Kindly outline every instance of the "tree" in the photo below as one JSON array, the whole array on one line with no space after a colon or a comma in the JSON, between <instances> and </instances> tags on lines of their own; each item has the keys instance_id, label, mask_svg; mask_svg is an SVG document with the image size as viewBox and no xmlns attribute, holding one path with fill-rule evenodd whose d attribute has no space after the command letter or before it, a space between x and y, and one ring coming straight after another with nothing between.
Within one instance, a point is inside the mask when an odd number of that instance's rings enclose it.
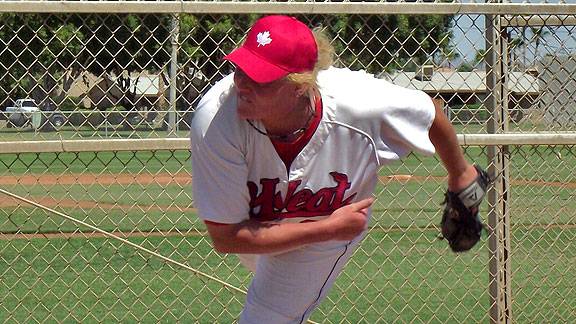
<instances>
[{"instance_id":1,"label":"tree","mask_svg":"<svg viewBox=\"0 0 576 324\"><path fill-rule=\"evenodd\" d=\"M484 67L486 54L486 50L484 49L478 49L475 54L474 58L471 62L467 61L463 62L457 69L457 71L462 72L470 72L475 70L476 69L483 69Z\"/></svg>"},{"instance_id":2,"label":"tree","mask_svg":"<svg viewBox=\"0 0 576 324\"><path fill-rule=\"evenodd\" d=\"M51 100L62 102L73 81L89 73L101 78L98 84L101 92L108 94L109 100L96 101L96 108L104 110L111 105L120 105L129 110L134 109L138 99L134 84L139 79L132 77L145 71L161 73L166 81L170 67L172 15L162 14L90 14L86 15L70 14L0 14L4 26L0 30L0 42L5 46L0 51L0 98L13 98L32 94L40 101ZM329 36L333 37L339 64L378 73L384 70L412 69L430 60L436 52L454 53L449 49L451 16L443 15L414 16L406 15L300 15L299 18L313 26L323 24ZM259 15L198 15L180 14L178 18L180 27L177 88L179 109L190 109L205 89L233 68L221 59L241 42L246 32Z\"/></svg>"},{"instance_id":3,"label":"tree","mask_svg":"<svg viewBox=\"0 0 576 324\"><path fill-rule=\"evenodd\" d=\"M39 101L54 100L63 100L64 93L58 93L60 84L65 93L76 78L84 71L113 81L125 92L117 98L117 103L133 110L135 92L130 80L130 73L146 70L159 71L164 67L169 57L168 52L162 49L168 34L166 15L119 15L93 14L85 16L68 14L56 15L43 15L37 14L23 15L5 14L0 17L8 27L0 34L0 38L4 44L9 44L10 51L3 50L0 54L1 62L17 62L3 67L0 72L11 77L2 81L1 89L10 89L1 95L12 96L25 96L31 94ZM108 108L97 104L100 109Z\"/></svg>"},{"instance_id":4,"label":"tree","mask_svg":"<svg viewBox=\"0 0 576 324\"><path fill-rule=\"evenodd\" d=\"M509 63L514 63L519 60L518 53L521 49L525 48L526 41L524 37L520 36L514 38L512 38L510 42L508 44L508 51ZM525 52L523 56L523 61L525 61Z\"/></svg>"},{"instance_id":5,"label":"tree","mask_svg":"<svg viewBox=\"0 0 576 324\"><path fill-rule=\"evenodd\" d=\"M474 60L473 63L475 67L481 67L485 65L486 55L487 51L484 49L478 49L475 54Z\"/></svg>"},{"instance_id":6,"label":"tree","mask_svg":"<svg viewBox=\"0 0 576 324\"><path fill-rule=\"evenodd\" d=\"M364 69L369 72L376 73L401 69L410 69L414 70L420 65L430 61L436 51L447 48L452 36L450 29L452 17L445 15L339 15L322 16L318 15L310 16L300 16L304 21L308 21L310 25L323 25L330 36L334 39L333 44L338 55L337 63L355 69Z\"/></svg>"},{"instance_id":7,"label":"tree","mask_svg":"<svg viewBox=\"0 0 576 324\"><path fill-rule=\"evenodd\" d=\"M437 61L438 61L436 65L440 66L447 65L448 68L452 68L452 66L453 62L460 58L460 54L459 54L456 49L453 45L449 45L445 47L447 48L441 48L436 52L438 53L437 57Z\"/></svg>"},{"instance_id":8,"label":"tree","mask_svg":"<svg viewBox=\"0 0 576 324\"><path fill-rule=\"evenodd\" d=\"M178 110L187 110L196 105L200 95L209 86L231 71L232 66L223 61L223 57L241 43L245 33L258 17L257 15L198 15L182 14L180 18L179 44L181 45L178 55L180 70L177 81L178 95Z\"/></svg>"},{"instance_id":9,"label":"tree","mask_svg":"<svg viewBox=\"0 0 576 324\"><path fill-rule=\"evenodd\" d=\"M21 16L9 13L10 14L0 14L0 18L3 22L3 28L0 29L0 40L3 47L0 51L0 102L7 104L6 100L14 100L18 98L26 97L28 92L36 86L34 82L33 72L26 68L33 65L42 48L39 43L40 37L34 38L34 32L32 31L41 27L41 17Z\"/></svg>"},{"instance_id":10,"label":"tree","mask_svg":"<svg viewBox=\"0 0 576 324\"><path fill-rule=\"evenodd\" d=\"M538 61L539 55L539 48L542 42L542 41L551 33L544 28L546 27L530 27L533 37L532 35L531 41L533 41L535 45L534 55L534 59L533 64L534 64Z\"/></svg>"}]
</instances>

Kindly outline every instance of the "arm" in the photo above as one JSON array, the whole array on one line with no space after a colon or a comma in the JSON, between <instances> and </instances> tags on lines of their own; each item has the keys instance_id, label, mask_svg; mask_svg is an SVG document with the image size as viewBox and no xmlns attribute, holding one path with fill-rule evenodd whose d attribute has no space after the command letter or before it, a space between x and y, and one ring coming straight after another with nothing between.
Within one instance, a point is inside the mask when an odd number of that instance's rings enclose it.
<instances>
[{"instance_id":1,"label":"arm","mask_svg":"<svg viewBox=\"0 0 576 324\"><path fill-rule=\"evenodd\" d=\"M461 149L454 129L450 122L443 112L443 105L441 100L436 99L432 99L436 110L435 118L429 131L429 136L442 162L448 173L448 189L456 193L468 185L477 177L477 172L471 164L467 162Z\"/></svg>"},{"instance_id":2,"label":"arm","mask_svg":"<svg viewBox=\"0 0 576 324\"><path fill-rule=\"evenodd\" d=\"M207 228L215 249L221 253L247 253L258 254L284 252L312 243L334 240L351 240L364 231L368 225L367 210L373 202L373 198L369 198L340 208L335 211L327 218L316 222L271 224L263 223L253 220L247 220L237 224L213 224L207 223Z\"/></svg>"}]
</instances>

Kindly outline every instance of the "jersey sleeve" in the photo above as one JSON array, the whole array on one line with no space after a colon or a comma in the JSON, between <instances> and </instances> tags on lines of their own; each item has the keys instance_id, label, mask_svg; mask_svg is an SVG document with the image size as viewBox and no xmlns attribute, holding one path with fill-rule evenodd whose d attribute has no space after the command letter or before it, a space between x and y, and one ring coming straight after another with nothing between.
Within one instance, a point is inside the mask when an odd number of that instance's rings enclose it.
<instances>
[{"instance_id":1,"label":"jersey sleeve","mask_svg":"<svg viewBox=\"0 0 576 324\"><path fill-rule=\"evenodd\" d=\"M235 123L236 115L230 116L230 111L226 112L226 104L222 102L222 93L218 91L210 91L200 103L191 124L190 138L191 142L192 180L193 201L200 218L205 221L228 224L238 223L248 218L248 212L249 196L247 188L247 165L239 143L241 136Z\"/></svg>"},{"instance_id":2,"label":"jersey sleeve","mask_svg":"<svg viewBox=\"0 0 576 324\"><path fill-rule=\"evenodd\" d=\"M424 92L393 85L387 85L390 96L386 99L386 104L380 113L382 122L380 129L378 140L378 144L380 157L385 159L392 158L392 159L401 158L414 151L426 155L431 155L435 153L435 149L429 138L429 130L435 117L435 107L431 98Z\"/></svg>"},{"instance_id":3,"label":"jersey sleeve","mask_svg":"<svg viewBox=\"0 0 576 324\"><path fill-rule=\"evenodd\" d=\"M321 81L327 92L333 94L338 106L338 119L365 132L371 137L381 164L386 162L400 159L413 151L429 155L436 151L428 136L430 128L435 117L435 109L432 99L422 91L401 87L362 71L351 71L347 69L332 69L321 75Z\"/></svg>"}]
</instances>

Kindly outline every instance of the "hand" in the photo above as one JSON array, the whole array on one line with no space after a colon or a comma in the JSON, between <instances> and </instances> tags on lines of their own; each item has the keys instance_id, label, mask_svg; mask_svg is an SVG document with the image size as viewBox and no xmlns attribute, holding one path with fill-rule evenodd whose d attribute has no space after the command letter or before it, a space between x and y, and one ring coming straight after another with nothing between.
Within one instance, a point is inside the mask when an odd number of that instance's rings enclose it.
<instances>
[{"instance_id":1,"label":"hand","mask_svg":"<svg viewBox=\"0 0 576 324\"><path fill-rule=\"evenodd\" d=\"M374 203L374 198L369 198L341 207L336 210L327 218L324 221L333 234L332 240L343 240L347 241L353 239L364 231L368 225L368 208Z\"/></svg>"}]
</instances>

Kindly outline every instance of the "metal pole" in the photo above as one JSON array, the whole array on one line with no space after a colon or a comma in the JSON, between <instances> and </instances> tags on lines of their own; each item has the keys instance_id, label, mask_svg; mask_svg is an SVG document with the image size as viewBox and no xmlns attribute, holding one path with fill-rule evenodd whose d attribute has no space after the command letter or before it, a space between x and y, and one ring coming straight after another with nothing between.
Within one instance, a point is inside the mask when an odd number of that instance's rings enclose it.
<instances>
[{"instance_id":1,"label":"metal pole","mask_svg":"<svg viewBox=\"0 0 576 324\"><path fill-rule=\"evenodd\" d=\"M499 224L500 228L499 233L501 275L500 284L501 282L502 304L502 323L512 323L512 293L511 262L510 251L511 253L510 210L510 154L509 145L502 145L500 153L500 166L501 170L500 175L499 189L501 198L499 203L501 219ZM500 58L502 75L500 86L502 95L501 100L501 112L500 125L501 133L508 133L510 120L509 107L510 99L508 88L509 65L508 38L508 34L505 27L499 25L499 34L501 42L501 54Z\"/></svg>"},{"instance_id":2,"label":"metal pole","mask_svg":"<svg viewBox=\"0 0 576 324\"><path fill-rule=\"evenodd\" d=\"M171 54L170 71L169 102L168 121L167 130L168 136L175 135L177 128L176 118L177 86L178 54L178 50L179 44L178 45L179 33L179 14L173 14L171 20Z\"/></svg>"},{"instance_id":3,"label":"metal pole","mask_svg":"<svg viewBox=\"0 0 576 324\"><path fill-rule=\"evenodd\" d=\"M489 164L488 173L493 176L495 181L488 193L488 201L490 208L488 216L489 234L489 277L490 323L512 323L511 309L510 242L508 202L509 178L508 146L489 145L487 149ZM487 99L486 104L491 114L487 124L487 130L489 134L505 133L507 129L508 107L508 98L506 86L507 68L506 64L508 57L506 42L507 37L505 29L501 25L500 16L486 15L486 31Z\"/></svg>"}]
</instances>

